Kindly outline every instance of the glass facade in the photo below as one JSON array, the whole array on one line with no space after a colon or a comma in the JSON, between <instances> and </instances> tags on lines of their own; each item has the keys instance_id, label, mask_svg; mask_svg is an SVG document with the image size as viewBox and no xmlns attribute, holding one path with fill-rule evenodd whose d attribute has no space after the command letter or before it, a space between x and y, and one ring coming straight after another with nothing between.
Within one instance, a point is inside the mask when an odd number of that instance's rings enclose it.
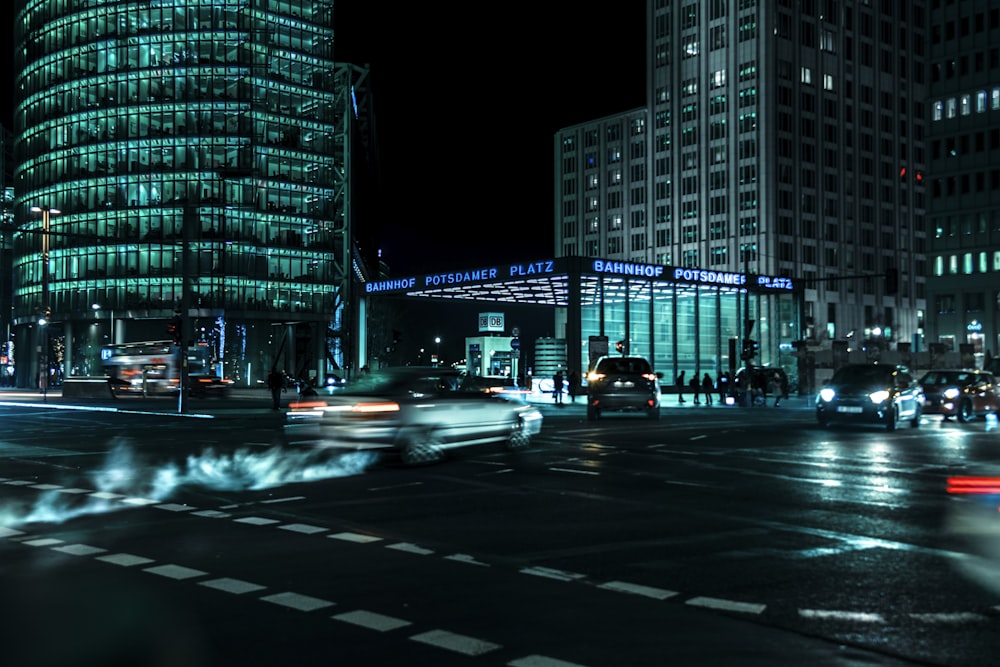
<instances>
[{"instance_id":1,"label":"glass facade","mask_svg":"<svg viewBox=\"0 0 1000 667\"><path fill-rule=\"evenodd\" d=\"M300 0L164 1L153 3L36 0L20 1L16 18L17 72L15 203L14 313L20 386L31 385L20 369L40 362L22 357L45 333L52 374L98 375L100 346L105 343L166 338L166 323L176 312L185 316L185 338L211 345L227 376L247 384L262 380L272 364L303 377L345 366L345 305L351 284L352 262L349 173L359 148L351 138L363 134L365 70L333 62L333 3Z\"/></svg>"}]
</instances>

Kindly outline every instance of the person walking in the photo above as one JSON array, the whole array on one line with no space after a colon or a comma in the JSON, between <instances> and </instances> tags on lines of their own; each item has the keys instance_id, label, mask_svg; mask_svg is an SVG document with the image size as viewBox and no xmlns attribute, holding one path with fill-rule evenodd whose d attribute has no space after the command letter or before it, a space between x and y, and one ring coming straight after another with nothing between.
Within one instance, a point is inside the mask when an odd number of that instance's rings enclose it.
<instances>
[{"instance_id":1,"label":"person walking","mask_svg":"<svg viewBox=\"0 0 1000 667\"><path fill-rule=\"evenodd\" d=\"M728 371L723 371L719 376L717 384L718 396L720 405L727 405L727 398L729 390L729 375Z\"/></svg>"},{"instance_id":2,"label":"person walking","mask_svg":"<svg viewBox=\"0 0 1000 667\"><path fill-rule=\"evenodd\" d=\"M705 399L705 403L708 407L712 405L712 397L715 388L711 376L706 372L702 379L702 388Z\"/></svg>"},{"instance_id":3,"label":"person walking","mask_svg":"<svg viewBox=\"0 0 1000 667\"><path fill-rule=\"evenodd\" d=\"M280 407L280 395L284 388L284 377L282 373L278 371L276 367L273 367L267 377L267 384L272 396L272 409L277 411Z\"/></svg>"},{"instance_id":4,"label":"person walking","mask_svg":"<svg viewBox=\"0 0 1000 667\"><path fill-rule=\"evenodd\" d=\"M562 403L562 397L564 378L561 370L557 370L553 378L553 399L556 404L561 405Z\"/></svg>"},{"instance_id":5,"label":"person walking","mask_svg":"<svg viewBox=\"0 0 1000 667\"><path fill-rule=\"evenodd\" d=\"M695 405L699 405L700 403L699 399L700 385L697 375L693 374L689 382L689 386L693 394L693 401Z\"/></svg>"},{"instance_id":6,"label":"person walking","mask_svg":"<svg viewBox=\"0 0 1000 667\"><path fill-rule=\"evenodd\" d=\"M685 385L685 371L682 370L676 379L676 387L678 395L678 403L685 403L685 400L683 396L683 393Z\"/></svg>"},{"instance_id":7,"label":"person walking","mask_svg":"<svg viewBox=\"0 0 1000 667\"><path fill-rule=\"evenodd\" d=\"M774 406L778 407L782 399L788 398L789 385L787 375L783 373L775 372L775 401Z\"/></svg>"},{"instance_id":8,"label":"person walking","mask_svg":"<svg viewBox=\"0 0 1000 667\"><path fill-rule=\"evenodd\" d=\"M568 394L571 402L575 404L575 399L579 389L580 381L578 373L574 370L569 373L567 380L568 380Z\"/></svg>"}]
</instances>

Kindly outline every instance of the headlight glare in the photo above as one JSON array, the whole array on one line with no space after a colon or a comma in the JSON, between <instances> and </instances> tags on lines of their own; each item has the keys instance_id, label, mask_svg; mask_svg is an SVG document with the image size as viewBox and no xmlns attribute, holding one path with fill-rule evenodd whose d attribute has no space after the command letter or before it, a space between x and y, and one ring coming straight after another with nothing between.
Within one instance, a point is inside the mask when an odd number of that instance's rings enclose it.
<instances>
[{"instance_id":1,"label":"headlight glare","mask_svg":"<svg viewBox=\"0 0 1000 667\"><path fill-rule=\"evenodd\" d=\"M869 398L873 403L880 404L888 400L890 395L887 390L879 390L869 394Z\"/></svg>"},{"instance_id":2,"label":"headlight glare","mask_svg":"<svg viewBox=\"0 0 1000 667\"><path fill-rule=\"evenodd\" d=\"M829 402L833 400L835 396L835 391L831 388L827 387L820 390L819 395L820 399L825 402Z\"/></svg>"},{"instance_id":3,"label":"headlight glare","mask_svg":"<svg viewBox=\"0 0 1000 667\"><path fill-rule=\"evenodd\" d=\"M958 397L961 393L959 389L955 387L949 387L943 392L943 396L947 399L954 399Z\"/></svg>"}]
</instances>

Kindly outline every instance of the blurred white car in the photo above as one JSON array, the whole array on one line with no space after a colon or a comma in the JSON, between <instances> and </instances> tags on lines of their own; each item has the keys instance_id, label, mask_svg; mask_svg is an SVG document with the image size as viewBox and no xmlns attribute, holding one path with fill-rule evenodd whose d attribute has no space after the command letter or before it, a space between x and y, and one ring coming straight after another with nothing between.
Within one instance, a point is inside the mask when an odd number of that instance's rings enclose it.
<instances>
[{"instance_id":1,"label":"blurred white car","mask_svg":"<svg viewBox=\"0 0 1000 667\"><path fill-rule=\"evenodd\" d=\"M441 460L449 448L500 442L512 450L525 448L541 429L542 415L535 407L500 394L482 390L453 369L432 367L394 367L371 372L331 395L290 404L288 423L317 423L322 430L323 445L348 448L385 448L397 451L405 464L429 463Z\"/></svg>"}]
</instances>

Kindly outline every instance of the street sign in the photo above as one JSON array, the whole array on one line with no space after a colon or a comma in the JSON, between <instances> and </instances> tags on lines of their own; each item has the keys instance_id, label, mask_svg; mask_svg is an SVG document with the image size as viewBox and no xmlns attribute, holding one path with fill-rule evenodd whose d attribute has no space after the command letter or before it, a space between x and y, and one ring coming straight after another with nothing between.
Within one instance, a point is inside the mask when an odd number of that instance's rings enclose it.
<instances>
[{"instance_id":1,"label":"street sign","mask_svg":"<svg viewBox=\"0 0 1000 667\"><path fill-rule=\"evenodd\" d=\"M510 345L513 350L518 350L520 347L520 343L519 338L516 338L516 337L511 339Z\"/></svg>"}]
</instances>

